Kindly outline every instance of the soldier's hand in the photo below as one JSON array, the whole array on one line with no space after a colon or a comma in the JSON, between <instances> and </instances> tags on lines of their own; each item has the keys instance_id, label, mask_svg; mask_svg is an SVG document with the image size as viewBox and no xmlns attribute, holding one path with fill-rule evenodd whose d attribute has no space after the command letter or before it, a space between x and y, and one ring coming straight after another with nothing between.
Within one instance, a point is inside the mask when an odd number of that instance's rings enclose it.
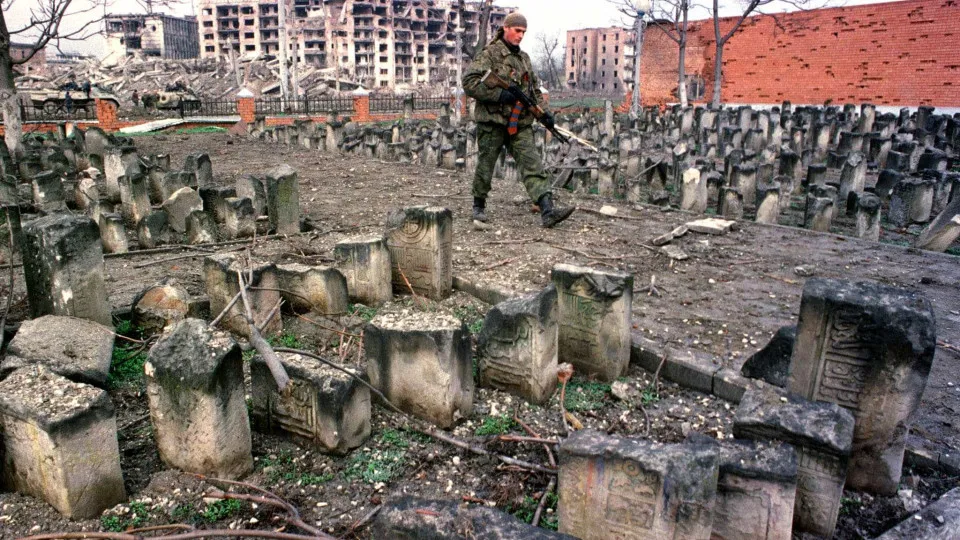
<instances>
[{"instance_id":1,"label":"soldier's hand","mask_svg":"<svg viewBox=\"0 0 960 540\"><path fill-rule=\"evenodd\" d=\"M524 97L524 94L522 90L519 86L515 84L511 84L507 90L513 95L516 101L522 101Z\"/></svg>"},{"instance_id":2,"label":"soldier's hand","mask_svg":"<svg viewBox=\"0 0 960 540\"><path fill-rule=\"evenodd\" d=\"M549 130L554 129L555 125L555 120L553 116L549 111L545 111L541 117L540 122Z\"/></svg>"},{"instance_id":3,"label":"soldier's hand","mask_svg":"<svg viewBox=\"0 0 960 540\"><path fill-rule=\"evenodd\" d=\"M509 90L503 89L500 93L499 98L499 102L506 105L513 106L518 100Z\"/></svg>"}]
</instances>

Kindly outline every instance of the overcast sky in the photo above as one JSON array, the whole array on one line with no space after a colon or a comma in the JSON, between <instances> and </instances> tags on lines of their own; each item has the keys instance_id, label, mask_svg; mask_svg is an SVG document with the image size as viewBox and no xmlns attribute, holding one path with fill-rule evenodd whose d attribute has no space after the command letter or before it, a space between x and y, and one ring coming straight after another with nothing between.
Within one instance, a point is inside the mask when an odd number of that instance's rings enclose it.
<instances>
[{"instance_id":1,"label":"overcast sky","mask_svg":"<svg viewBox=\"0 0 960 540\"><path fill-rule=\"evenodd\" d=\"M605 0L495 0L495 5L517 8L527 16L530 34L564 32L571 29L609 26L622 24L623 19L614 5ZM29 8L47 0L12 0L12 5L3 9L8 27L12 30L25 24L28 19ZM145 10L134 0L110 0L108 12L113 13L140 13ZM90 54L102 54L102 40L92 39L87 43L74 43L64 44L65 50ZM893 0L848 0L842 1L820 0L819 6L827 4L833 6L867 4ZM192 0L183 0L178 8L157 10L182 15L195 13ZM767 12L788 11L792 9L789 5L778 2L774 2L763 9ZM721 9L721 15L734 15L738 13L739 0L726 0L732 9ZM701 19L709 17L709 12L703 7L692 10L690 19ZM75 17L69 20L67 26L81 24L81 20L87 20L88 15ZM90 0L73 0L76 5L85 7ZM707 5L701 0L700 4Z\"/></svg>"}]
</instances>

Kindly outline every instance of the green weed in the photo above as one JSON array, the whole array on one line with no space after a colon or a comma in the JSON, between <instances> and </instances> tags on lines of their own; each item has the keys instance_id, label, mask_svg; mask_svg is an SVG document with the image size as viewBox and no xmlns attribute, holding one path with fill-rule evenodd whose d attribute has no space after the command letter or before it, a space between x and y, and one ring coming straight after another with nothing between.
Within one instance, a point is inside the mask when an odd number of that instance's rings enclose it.
<instances>
[{"instance_id":1,"label":"green weed","mask_svg":"<svg viewBox=\"0 0 960 540\"><path fill-rule=\"evenodd\" d=\"M201 516L206 522L213 523L225 519L239 512L242 507L241 501L234 499L219 500L207 506Z\"/></svg>"},{"instance_id":2,"label":"green weed","mask_svg":"<svg viewBox=\"0 0 960 540\"><path fill-rule=\"evenodd\" d=\"M515 505L509 513L526 523L531 522L539 504L539 500L529 496L525 496L519 505ZM558 496L554 493L547 494L547 499L544 510L553 509L552 514L545 511L541 514L539 526L543 528L556 531L558 528L558 517L556 512L556 508L558 501Z\"/></svg>"},{"instance_id":3,"label":"green weed","mask_svg":"<svg viewBox=\"0 0 960 540\"><path fill-rule=\"evenodd\" d=\"M377 309L360 304L350 304L348 307L348 311L362 320L366 322L369 322L375 318L377 314Z\"/></svg>"},{"instance_id":4,"label":"green weed","mask_svg":"<svg viewBox=\"0 0 960 540\"><path fill-rule=\"evenodd\" d=\"M474 335L479 334L482 329L485 316L475 305L466 305L454 309L454 315L463 322Z\"/></svg>"},{"instance_id":5,"label":"green weed","mask_svg":"<svg viewBox=\"0 0 960 540\"><path fill-rule=\"evenodd\" d=\"M181 504L175 507L171 515L174 520L183 523L193 523L197 521L200 515L192 505L186 504Z\"/></svg>"},{"instance_id":6,"label":"green weed","mask_svg":"<svg viewBox=\"0 0 960 540\"><path fill-rule=\"evenodd\" d=\"M573 381L569 383L566 389L564 406L569 411L577 411L596 410L602 408L605 400L610 391L611 385L604 383L580 380L582 381Z\"/></svg>"},{"instance_id":7,"label":"green weed","mask_svg":"<svg viewBox=\"0 0 960 540\"><path fill-rule=\"evenodd\" d=\"M108 375L107 383L110 388L135 387L143 384L144 364L148 358L145 348L137 346L127 347L118 344L113 350L110 369Z\"/></svg>"},{"instance_id":8,"label":"green weed","mask_svg":"<svg viewBox=\"0 0 960 540\"><path fill-rule=\"evenodd\" d=\"M660 397L654 388L649 387L641 391L640 395L642 404L645 405L659 401Z\"/></svg>"},{"instance_id":9,"label":"green weed","mask_svg":"<svg viewBox=\"0 0 960 540\"><path fill-rule=\"evenodd\" d=\"M960 256L960 247L951 247L953 248L948 248L945 252L945 253L956 256Z\"/></svg>"},{"instance_id":10,"label":"green weed","mask_svg":"<svg viewBox=\"0 0 960 540\"><path fill-rule=\"evenodd\" d=\"M403 467L406 454L411 442L411 436L405 432L393 429L384 429L379 438L382 448L373 450L369 449L358 450L353 453L344 471L344 476L349 479L360 479L368 483L388 482L397 476Z\"/></svg>"},{"instance_id":11,"label":"green weed","mask_svg":"<svg viewBox=\"0 0 960 540\"><path fill-rule=\"evenodd\" d=\"M505 434L509 432L517 426L515 420L507 414L496 416L489 416L485 418L479 428L476 429L475 434L478 436L484 436Z\"/></svg>"},{"instance_id":12,"label":"green weed","mask_svg":"<svg viewBox=\"0 0 960 540\"><path fill-rule=\"evenodd\" d=\"M225 128L214 126L196 126L198 127L176 129L175 133L180 134L190 134L213 133L221 133L229 131Z\"/></svg>"},{"instance_id":13,"label":"green weed","mask_svg":"<svg viewBox=\"0 0 960 540\"><path fill-rule=\"evenodd\" d=\"M149 511L144 503L140 502L135 502L130 504L130 513L124 516L112 515L105 515L101 517L101 525L106 531L117 532L121 532L129 529L141 527L149 518Z\"/></svg>"},{"instance_id":14,"label":"green weed","mask_svg":"<svg viewBox=\"0 0 960 540\"><path fill-rule=\"evenodd\" d=\"M333 474L323 474L319 475L307 470L299 463L294 461L291 451L287 450L282 450L274 457L267 456L260 460L263 469L270 469L268 476L270 483L276 483L282 481L297 483L301 485L319 485L327 482L333 479Z\"/></svg>"},{"instance_id":15,"label":"green weed","mask_svg":"<svg viewBox=\"0 0 960 540\"><path fill-rule=\"evenodd\" d=\"M840 506L839 515L849 515L860 509L862 506L862 502L858 499L847 497L842 497L840 501Z\"/></svg>"},{"instance_id":16,"label":"green weed","mask_svg":"<svg viewBox=\"0 0 960 540\"><path fill-rule=\"evenodd\" d=\"M288 332L279 335L267 337L267 340L273 347L279 347L297 349L303 349L302 344L296 336Z\"/></svg>"}]
</instances>

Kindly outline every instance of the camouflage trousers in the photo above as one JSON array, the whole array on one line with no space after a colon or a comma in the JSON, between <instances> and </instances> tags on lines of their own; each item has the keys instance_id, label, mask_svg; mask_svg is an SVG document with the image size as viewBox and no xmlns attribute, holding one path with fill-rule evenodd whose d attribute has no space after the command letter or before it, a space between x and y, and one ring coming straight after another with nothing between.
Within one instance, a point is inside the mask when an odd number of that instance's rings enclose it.
<instances>
[{"instance_id":1,"label":"camouflage trousers","mask_svg":"<svg viewBox=\"0 0 960 540\"><path fill-rule=\"evenodd\" d=\"M529 126L521 127L516 135L510 136L505 125L484 122L477 125L478 158L472 188L473 196L485 199L490 191L495 164L499 156L501 147L506 146L507 150L516 162L524 186L532 201L537 202L542 195L551 192L551 186L543 167L540 153L534 142L533 129Z\"/></svg>"}]
</instances>

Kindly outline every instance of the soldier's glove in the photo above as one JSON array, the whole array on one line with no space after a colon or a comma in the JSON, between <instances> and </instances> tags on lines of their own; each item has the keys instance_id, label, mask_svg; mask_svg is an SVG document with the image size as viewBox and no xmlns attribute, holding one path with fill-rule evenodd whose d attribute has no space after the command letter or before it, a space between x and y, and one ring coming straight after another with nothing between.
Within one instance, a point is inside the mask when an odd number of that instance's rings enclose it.
<instances>
[{"instance_id":1,"label":"soldier's glove","mask_svg":"<svg viewBox=\"0 0 960 540\"><path fill-rule=\"evenodd\" d=\"M519 100L508 90L505 89L501 91L498 99L499 103L506 105L512 106Z\"/></svg>"},{"instance_id":2,"label":"soldier's glove","mask_svg":"<svg viewBox=\"0 0 960 540\"><path fill-rule=\"evenodd\" d=\"M549 131L555 128L555 120L553 116L549 111L545 111L539 120Z\"/></svg>"}]
</instances>

